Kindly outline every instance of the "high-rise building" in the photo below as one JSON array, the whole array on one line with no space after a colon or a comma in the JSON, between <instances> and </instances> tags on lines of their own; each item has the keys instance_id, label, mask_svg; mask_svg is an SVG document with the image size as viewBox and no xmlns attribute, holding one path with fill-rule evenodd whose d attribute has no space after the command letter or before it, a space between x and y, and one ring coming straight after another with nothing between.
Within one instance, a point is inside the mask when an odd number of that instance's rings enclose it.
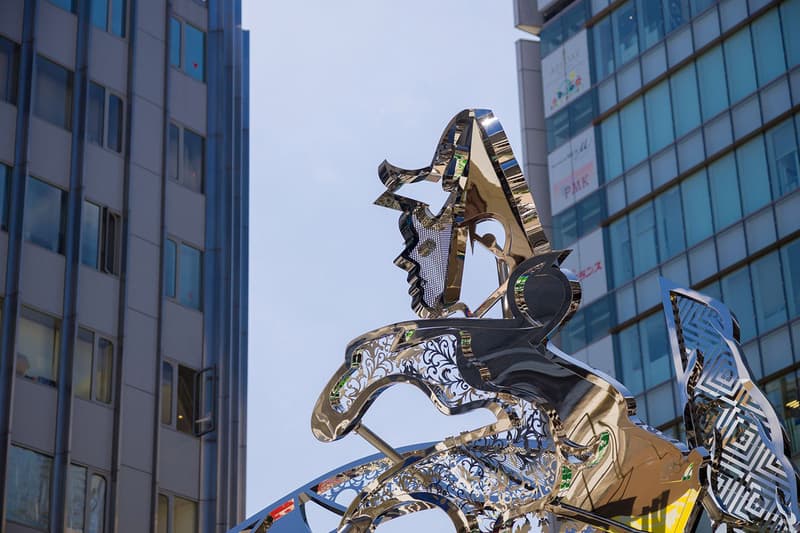
<instances>
[{"instance_id":1,"label":"high-rise building","mask_svg":"<svg viewBox=\"0 0 800 533\"><path fill-rule=\"evenodd\" d=\"M222 532L244 517L248 226L248 33L242 30L240 0L1 0L0 7L0 297L3 301L0 364L0 532Z\"/></svg>"},{"instance_id":2,"label":"high-rise building","mask_svg":"<svg viewBox=\"0 0 800 533\"><path fill-rule=\"evenodd\" d=\"M651 424L679 437L683 431L660 298L659 275L726 302L741 322L741 340L752 372L786 423L795 459L800 451L800 401L797 394L800 363L800 83L800 0L622 0L515 0L516 26L539 36L541 40L520 40L517 50L526 170L554 247L574 250L566 263L583 282L583 306L557 339L566 351L618 377L636 397L640 414Z\"/></svg>"}]
</instances>

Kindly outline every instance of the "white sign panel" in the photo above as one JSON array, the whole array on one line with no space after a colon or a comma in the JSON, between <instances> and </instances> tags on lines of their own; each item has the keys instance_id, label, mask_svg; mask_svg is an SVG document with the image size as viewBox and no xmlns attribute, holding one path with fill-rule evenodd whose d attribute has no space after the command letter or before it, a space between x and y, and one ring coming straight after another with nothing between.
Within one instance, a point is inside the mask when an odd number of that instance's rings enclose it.
<instances>
[{"instance_id":1,"label":"white sign panel","mask_svg":"<svg viewBox=\"0 0 800 533\"><path fill-rule=\"evenodd\" d=\"M542 76L545 117L548 117L588 90L591 86L588 46L587 41L587 30L582 30L556 50L542 60Z\"/></svg>"},{"instance_id":2,"label":"white sign panel","mask_svg":"<svg viewBox=\"0 0 800 533\"><path fill-rule=\"evenodd\" d=\"M599 228L593 232L579 239L573 247L573 251L561 265L575 273L582 286L582 306L593 301L607 293L606 266L602 233L603 229Z\"/></svg>"},{"instance_id":3,"label":"white sign panel","mask_svg":"<svg viewBox=\"0 0 800 533\"><path fill-rule=\"evenodd\" d=\"M590 127L548 155L548 167L552 215L557 214L598 189L598 173L597 166L594 129Z\"/></svg>"}]
</instances>

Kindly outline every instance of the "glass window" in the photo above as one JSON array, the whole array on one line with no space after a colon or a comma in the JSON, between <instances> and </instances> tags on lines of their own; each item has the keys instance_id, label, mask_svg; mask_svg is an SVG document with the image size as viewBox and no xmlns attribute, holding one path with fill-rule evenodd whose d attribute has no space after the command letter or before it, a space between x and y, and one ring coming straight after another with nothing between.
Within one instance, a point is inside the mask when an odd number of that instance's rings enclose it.
<instances>
[{"instance_id":1,"label":"glass window","mask_svg":"<svg viewBox=\"0 0 800 533\"><path fill-rule=\"evenodd\" d=\"M204 63L205 61L205 34L201 31L188 24L184 24L184 48L183 67L185 72L190 76L200 81L205 81Z\"/></svg>"},{"instance_id":2,"label":"glass window","mask_svg":"<svg viewBox=\"0 0 800 533\"><path fill-rule=\"evenodd\" d=\"M198 192L202 192L203 188L204 168L204 138L188 130L184 129L183 142L183 156L181 174L181 182L191 189Z\"/></svg>"},{"instance_id":3,"label":"glass window","mask_svg":"<svg viewBox=\"0 0 800 533\"><path fill-rule=\"evenodd\" d=\"M547 26L542 29L541 36L541 57L545 57L551 53L563 43L563 27L559 18Z\"/></svg>"},{"instance_id":4,"label":"glass window","mask_svg":"<svg viewBox=\"0 0 800 533\"><path fill-rule=\"evenodd\" d=\"M663 20L663 11L660 2L651 0L637 0L637 10L639 21L639 31L640 45L642 50L646 50L662 39L664 35Z\"/></svg>"},{"instance_id":5,"label":"glass window","mask_svg":"<svg viewBox=\"0 0 800 533\"><path fill-rule=\"evenodd\" d=\"M611 307L613 302L612 297L608 296L602 298L585 308L584 312L586 335L586 344L590 344L608 334L609 329L612 321L612 312Z\"/></svg>"},{"instance_id":6,"label":"glass window","mask_svg":"<svg viewBox=\"0 0 800 533\"><path fill-rule=\"evenodd\" d=\"M4 101L12 104L16 104L17 79L18 63L17 45L13 42L0 36L0 101Z\"/></svg>"},{"instance_id":7,"label":"glass window","mask_svg":"<svg viewBox=\"0 0 800 533\"><path fill-rule=\"evenodd\" d=\"M709 166L708 170L712 202L714 225L718 231L741 218L741 210L735 162L733 153L729 153Z\"/></svg>"},{"instance_id":8,"label":"glass window","mask_svg":"<svg viewBox=\"0 0 800 533\"><path fill-rule=\"evenodd\" d=\"M103 87L93 82L90 82L88 92L88 113L86 129L87 141L100 145L103 145L104 121L105 91Z\"/></svg>"},{"instance_id":9,"label":"glass window","mask_svg":"<svg viewBox=\"0 0 800 533\"><path fill-rule=\"evenodd\" d=\"M764 85L775 78L786 70L783 46L780 31L780 24L777 9L772 9L752 23L753 45L759 87Z\"/></svg>"},{"instance_id":10,"label":"glass window","mask_svg":"<svg viewBox=\"0 0 800 533\"><path fill-rule=\"evenodd\" d=\"M197 524L197 503L178 497L174 497L174 525L172 533L195 533L198 531Z\"/></svg>"},{"instance_id":11,"label":"glass window","mask_svg":"<svg viewBox=\"0 0 800 533\"><path fill-rule=\"evenodd\" d=\"M169 517L168 515L169 501L166 495L160 494L158 495L157 528L157 533L168 533L169 527Z\"/></svg>"},{"instance_id":12,"label":"glass window","mask_svg":"<svg viewBox=\"0 0 800 533\"><path fill-rule=\"evenodd\" d=\"M72 12L75 12L75 4L74 0L50 0L53 4L60 7L65 10Z\"/></svg>"},{"instance_id":13,"label":"glass window","mask_svg":"<svg viewBox=\"0 0 800 533\"><path fill-rule=\"evenodd\" d=\"M178 181L178 162L179 140L179 127L171 122L169 125L168 140L168 177L174 180Z\"/></svg>"},{"instance_id":14,"label":"glass window","mask_svg":"<svg viewBox=\"0 0 800 533\"><path fill-rule=\"evenodd\" d=\"M717 46L697 59L697 72L699 84L702 115L704 121L709 119L728 107L728 102L725 71L723 63L722 49Z\"/></svg>"},{"instance_id":15,"label":"glass window","mask_svg":"<svg viewBox=\"0 0 800 533\"><path fill-rule=\"evenodd\" d=\"M797 377L795 372L793 372L769 382L764 385L764 391L766 396L782 419L784 426L787 430L791 446L792 453L796 454L800 449L800 406L798 400Z\"/></svg>"},{"instance_id":16,"label":"glass window","mask_svg":"<svg viewBox=\"0 0 800 533\"><path fill-rule=\"evenodd\" d=\"M671 376L671 366L669 345L665 322L661 313L656 313L643 320L639 323L645 374L645 383L648 388L668 380Z\"/></svg>"},{"instance_id":17,"label":"glass window","mask_svg":"<svg viewBox=\"0 0 800 533\"><path fill-rule=\"evenodd\" d=\"M108 0L91 0L91 21L94 26L104 31L106 30L108 17Z\"/></svg>"},{"instance_id":18,"label":"glass window","mask_svg":"<svg viewBox=\"0 0 800 533\"><path fill-rule=\"evenodd\" d=\"M672 109L675 127L675 133L676 137L680 137L697 127L700 123L700 109L694 63L691 63L674 74L670 79L672 99Z\"/></svg>"},{"instance_id":19,"label":"glass window","mask_svg":"<svg viewBox=\"0 0 800 533\"><path fill-rule=\"evenodd\" d=\"M106 481L105 477L95 474L91 475L89 498L88 521L88 526L87 533L102 533L104 526L104 519L106 492Z\"/></svg>"},{"instance_id":20,"label":"glass window","mask_svg":"<svg viewBox=\"0 0 800 533\"><path fill-rule=\"evenodd\" d=\"M683 218L681 204L681 196L679 188L675 186L657 196L655 202L659 255L661 262L684 250L685 244L683 230Z\"/></svg>"},{"instance_id":21,"label":"glass window","mask_svg":"<svg viewBox=\"0 0 800 533\"><path fill-rule=\"evenodd\" d=\"M795 240L781 249L781 258L790 319L800 316L800 240Z\"/></svg>"},{"instance_id":22,"label":"glass window","mask_svg":"<svg viewBox=\"0 0 800 533\"><path fill-rule=\"evenodd\" d=\"M642 363L638 328L636 324L623 330L616 336L617 346L615 353L619 354L617 363L621 371L619 374L622 381L632 394L638 394L644 390Z\"/></svg>"},{"instance_id":23,"label":"glass window","mask_svg":"<svg viewBox=\"0 0 800 533\"><path fill-rule=\"evenodd\" d=\"M630 223L633 257L634 275L638 276L654 267L658 262L656 243L656 235L653 208L652 203L648 203L635 210L630 213Z\"/></svg>"},{"instance_id":24,"label":"glass window","mask_svg":"<svg viewBox=\"0 0 800 533\"><path fill-rule=\"evenodd\" d=\"M740 185L742 193L742 203L745 215L749 214L769 203L771 198L766 156L764 146L764 140L762 136L758 136L736 149L736 155Z\"/></svg>"},{"instance_id":25,"label":"glass window","mask_svg":"<svg viewBox=\"0 0 800 533\"><path fill-rule=\"evenodd\" d=\"M647 123L647 136L649 143L649 152L653 154L674 140L670 100L669 84L665 81L647 91L645 95L645 103Z\"/></svg>"},{"instance_id":26,"label":"glass window","mask_svg":"<svg viewBox=\"0 0 800 533\"><path fill-rule=\"evenodd\" d=\"M11 174L11 169L0 162L0 228L7 231L8 225L9 197L9 193Z\"/></svg>"},{"instance_id":27,"label":"glass window","mask_svg":"<svg viewBox=\"0 0 800 533\"><path fill-rule=\"evenodd\" d=\"M71 123L73 78L72 72L38 55L36 61L36 78L35 113L39 117L65 129L71 129Z\"/></svg>"},{"instance_id":28,"label":"glass window","mask_svg":"<svg viewBox=\"0 0 800 533\"><path fill-rule=\"evenodd\" d=\"M108 102L108 132L106 144L108 148L117 152L122 152L123 124L123 107L122 100L116 95L110 94Z\"/></svg>"},{"instance_id":29,"label":"glass window","mask_svg":"<svg viewBox=\"0 0 800 533\"><path fill-rule=\"evenodd\" d=\"M786 304L783 295L783 284L778 251L767 255L752 263L751 270L756 316L759 332L764 333L787 321Z\"/></svg>"},{"instance_id":30,"label":"glass window","mask_svg":"<svg viewBox=\"0 0 800 533\"><path fill-rule=\"evenodd\" d=\"M637 56L639 52L637 29L636 9L634 1L630 0L624 4L613 12L611 16L613 24L613 35L615 47L615 60L618 67Z\"/></svg>"},{"instance_id":31,"label":"glass window","mask_svg":"<svg viewBox=\"0 0 800 533\"><path fill-rule=\"evenodd\" d=\"M98 341L98 355L94 372L95 390L95 399L104 403L111 403L112 397L113 368L114 350L113 343L101 337Z\"/></svg>"},{"instance_id":32,"label":"glass window","mask_svg":"<svg viewBox=\"0 0 800 533\"><path fill-rule=\"evenodd\" d=\"M190 368L179 365L178 370L177 409L176 430L193 435L194 407L194 384L196 372Z\"/></svg>"},{"instance_id":33,"label":"glass window","mask_svg":"<svg viewBox=\"0 0 800 533\"><path fill-rule=\"evenodd\" d=\"M56 385L58 345L59 334L58 329L58 320L23 306L20 312L17 335L17 351L16 370L18 374L45 384Z\"/></svg>"},{"instance_id":34,"label":"glass window","mask_svg":"<svg viewBox=\"0 0 800 533\"><path fill-rule=\"evenodd\" d=\"M689 20L690 16L688 6L688 0L662 0L664 5L666 22L667 27L666 29L668 33L674 30Z\"/></svg>"},{"instance_id":35,"label":"glass window","mask_svg":"<svg viewBox=\"0 0 800 533\"><path fill-rule=\"evenodd\" d=\"M126 0L111 0L111 10L112 14L111 21L111 27L110 29L111 33L120 37L125 37L126 19Z\"/></svg>"},{"instance_id":36,"label":"glass window","mask_svg":"<svg viewBox=\"0 0 800 533\"><path fill-rule=\"evenodd\" d=\"M647 157L647 134L645 126L645 118L642 98L638 98L620 110L620 129L622 136L622 141L624 168L629 169Z\"/></svg>"},{"instance_id":37,"label":"glass window","mask_svg":"<svg viewBox=\"0 0 800 533\"><path fill-rule=\"evenodd\" d=\"M780 7L780 12L782 21L784 42L787 60L790 68L800 64L800 32L798 32L796 24L800 17L800 0L789 0L782 3Z\"/></svg>"},{"instance_id":38,"label":"glass window","mask_svg":"<svg viewBox=\"0 0 800 533\"><path fill-rule=\"evenodd\" d=\"M590 125L594 114L594 96L593 92L588 92L578 98L568 106L570 125L570 138L573 137Z\"/></svg>"},{"instance_id":39,"label":"glass window","mask_svg":"<svg viewBox=\"0 0 800 533\"><path fill-rule=\"evenodd\" d=\"M41 454L12 445L9 447L8 462L8 469L6 481L6 516L8 520L44 530L49 527L49 506L50 486L52 470L52 459Z\"/></svg>"},{"instance_id":40,"label":"glass window","mask_svg":"<svg viewBox=\"0 0 800 533\"><path fill-rule=\"evenodd\" d=\"M91 400L91 394L94 340L94 334L90 331L79 327L76 341L73 365L73 391L76 396L87 400Z\"/></svg>"},{"instance_id":41,"label":"glass window","mask_svg":"<svg viewBox=\"0 0 800 533\"><path fill-rule=\"evenodd\" d=\"M181 63L181 57L182 53L181 49L182 37L181 38L182 27L181 22L173 17L170 20L170 65L179 68Z\"/></svg>"},{"instance_id":42,"label":"glass window","mask_svg":"<svg viewBox=\"0 0 800 533\"><path fill-rule=\"evenodd\" d=\"M597 80L602 80L614 71L614 52L612 38L611 21L611 17L606 17L598 23L591 30L593 36L595 73Z\"/></svg>"},{"instance_id":43,"label":"glass window","mask_svg":"<svg viewBox=\"0 0 800 533\"><path fill-rule=\"evenodd\" d=\"M102 234L102 252L101 256L102 262L101 266L103 272L116 275L119 275L120 251L120 242L121 220L120 215L112 213L107 208L103 210L102 223L103 223Z\"/></svg>"},{"instance_id":44,"label":"glass window","mask_svg":"<svg viewBox=\"0 0 800 533\"><path fill-rule=\"evenodd\" d=\"M715 3L716 0L690 0L693 15L697 15Z\"/></svg>"},{"instance_id":45,"label":"glass window","mask_svg":"<svg viewBox=\"0 0 800 533\"><path fill-rule=\"evenodd\" d=\"M561 346L564 351L568 353L574 353L586 346L586 332L583 312L579 312L560 330L561 342Z\"/></svg>"},{"instance_id":46,"label":"glass window","mask_svg":"<svg viewBox=\"0 0 800 533\"><path fill-rule=\"evenodd\" d=\"M570 207L553 217L554 238L554 242L558 242L555 248L561 248L573 244L578 238L578 230L576 216L578 210L574 207Z\"/></svg>"},{"instance_id":47,"label":"glass window","mask_svg":"<svg viewBox=\"0 0 800 533\"><path fill-rule=\"evenodd\" d=\"M83 201L83 207L81 229L81 262L85 265L97 269L98 267L98 260L100 228L100 207L89 202Z\"/></svg>"},{"instance_id":48,"label":"glass window","mask_svg":"<svg viewBox=\"0 0 800 533\"><path fill-rule=\"evenodd\" d=\"M78 465L70 464L68 469L66 514L67 516L67 533L83 533L85 524L85 505L87 474L87 469Z\"/></svg>"},{"instance_id":49,"label":"glass window","mask_svg":"<svg viewBox=\"0 0 800 533\"><path fill-rule=\"evenodd\" d=\"M27 191L25 199L24 234L25 239L54 252L63 253L64 229L64 210L65 196L64 192L35 178L27 177Z\"/></svg>"},{"instance_id":50,"label":"glass window","mask_svg":"<svg viewBox=\"0 0 800 533\"><path fill-rule=\"evenodd\" d=\"M548 152L551 152L569 140L570 136L569 109L563 109L545 120L547 134Z\"/></svg>"},{"instance_id":51,"label":"glass window","mask_svg":"<svg viewBox=\"0 0 800 533\"><path fill-rule=\"evenodd\" d=\"M749 27L746 27L724 41L725 64L729 83L729 93L731 105L756 90L756 80L755 69L751 44Z\"/></svg>"},{"instance_id":52,"label":"glass window","mask_svg":"<svg viewBox=\"0 0 800 533\"><path fill-rule=\"evenodd\" d=\"M178 288L179 292L178 297L180 304L200 310L201 302L201 265L202 253L198 250L182 243L180 247Z\"/></svg>"},{"instance_id":53,"label":"glass window","mask_svg":"<svg viewBox=\"0 0 800 533\"><path fill-rule=\"evenodd\" d=\"M573 6L566 10L560 21L563 29L563 40L565 42L584 28L587 17L585 2L578 2Z\"/></svg>"},{"instance_id":54,"label":"glass window","mask_svg":"<svg viewBox=\"0 0 800 533\"><path fill-rule=\"evenodd\" d=\"M585 235L599 226L602 221L605 217L605 197L605 190L601 189L582 200L575 206L576 210L576 216L578 227L578 237Z\"/></svg>"},{"instance_id":55,"label":"glass window","mask_svg":"<svg viewBox=\"0 0 800 533\"><path fill-rule=\"evenodd\" d=\"M619 286L629 280L633 277L633 268L631 256L631 243L629 234L628 221L628 217L623 217L609 225L609 239L611 250L611 260L613 267L613 280L614 286Z\"/></svg>"},{"instance_id":56,"label":"glass window","mask_svg":"<svg viewBox=\"0 0 800 533\"><path fill-rule=\"evenodd\" d=\"M173 368L171 364L167 362L163 362L162 365L161 388L161 423L170 425L172 422L173 376Z\"/></svg>"},{"instance_id":57,"label":"glass window","mask_svg":"<svg viewBox=\"0 0 800 533\"><path fill-rule=\"evenodd\" d=\"M684 213L686 218L683 224L686 232L686 245L690 247L694 245L713 234L712 214L706 172L702 170L683 181L680 186L683 204L685 208Z\"/></svg>"},{"instance_id":58,"label":"glass window","mask_svg":"<svg viewBox=\"0 0 800 533\"><path fill-rule=\"evenodd\" d=\"M800 183L800 161L798 157L798 148L793 121L789 119L766 133L767 149L767 157L769 166L773 198L778 198L797 188Z\"/></svg>"},{"instance_id":59,"label":"glass window","mask_svg":"<svg viewBox=\"0 0 800 533\"><path fill-rule=\"evenodd\" d=\"M604 120L600 125L602 152L605 183L622 173L622 156L619 131L619 118L618 114L613 114Z\"/></svg>"},{"instance_id":60,"label":"glass window","mask_svg":"<svg viewBox=\"0 0 800 533\"><path fill-rule=\"evenodd\" d=\"M174 298L176 295L176 270L177 248L176 243L170 239L166 239L164 247L164 291L166 296Z\"/></svg>"},{"instance_id":61,"label":"glass window","mask_svg":"<svg viewBox=\"0 0 800 533\"><path fill-rule=\"evenodd\" d=\"M723 297L723 301L735 315L739 324L741 331L741 341L745 342L756 336L756 320L753 305L753 299L748 268L746 266L724 277L721 281Z\"/></svg>"}]
</instances>

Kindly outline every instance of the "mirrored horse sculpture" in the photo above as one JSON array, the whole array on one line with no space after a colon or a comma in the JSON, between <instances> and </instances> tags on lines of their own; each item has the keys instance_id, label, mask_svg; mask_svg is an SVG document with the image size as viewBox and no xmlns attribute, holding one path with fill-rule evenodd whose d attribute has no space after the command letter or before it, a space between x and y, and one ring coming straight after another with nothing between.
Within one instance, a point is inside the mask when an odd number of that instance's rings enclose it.
<instances>
[{"instance_id":1,"label":"mirrored horse sculpture","mask_svg":"<svg viewBox=\"0 0 800 533\"><path fill-rule=\"evenodd\" d=\"M399 224L406 246L394 263L408 272L409 292L418 320L395 323L364 334L347 345L344 362L323 389L312 414L312 432L321 441L335 441L355 431L384 452L319 479L244 522L232 531L308 531L303 506L311 500L341 516L339 532L371 532L384 521L434 507L446 512L458 532L572 531L677 532L694 530L704 507L714 524L741 531L798 531L798 477L786 450L786 439L775 412L753 382L738 344L738 325L725 306L698 293L663 283L664 307L685 417L688 443L678 442L637 419L635 399L620 382L559 350L550 340L580 306L581 287L572 273L559 267L570 251L553 250L544 233L530 191L499 122L488 109L460 111L445 129L430 166L408 171L383 162L378 171L386 190L375 203L401 211ZM396 383L410 383L425 392L437 409L448 416L485 407L495 415L496 422L434 443L395 451L363 425L362 418L379 395ZM497 259L498 285L474 310L461 299L461 289L467 246L482 245ZM439 182L447 198L438 211L397 191L422 181ZM481 223L490 220L500 224L505 235L481 234ZM357 494L346 508L337 501L345 487ZM488 318L487 313L499 304L502 318Z\"/></svg>"}]
</instances>

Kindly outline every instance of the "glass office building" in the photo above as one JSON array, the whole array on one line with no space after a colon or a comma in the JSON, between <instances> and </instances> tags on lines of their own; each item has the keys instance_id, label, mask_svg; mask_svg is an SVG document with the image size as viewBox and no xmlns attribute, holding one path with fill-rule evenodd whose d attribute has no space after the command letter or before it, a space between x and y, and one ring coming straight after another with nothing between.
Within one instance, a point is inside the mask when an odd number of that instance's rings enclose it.
<instances>
[{"instance_id":1,"label":"glass office building","mask_svg":"<svg viewBox=\"0 0 800 533\"><path fill-rule=\"evenodd\" d=\"M583 306L556 341L568 352L618 377L636 396L640 414L651 424L680 437L683 431L660 301L659 275L724 301L741 322L741 341L753 373L785 421L796 458L800 452L800 401L797 394L800 363L800 160L800 0L672 0L580 1L516 0L516 26L539 36L541 41L521 40L517 46L526 171L554 246L574 250L566 265L576 272L584 287Z\"/></svg>"},{"instance_id":2,"label":"glass office building","mask_svg":"<svg viewBox=\"0 0 800 533\"><path fill-rule=\"evenodd\" d=\"M1 0L0 5L0 437L0 532L224 532L244 517L247 306L248 130L248 35L241 28L240 1L211 0Z\"/></svg>"}]
</instances>

